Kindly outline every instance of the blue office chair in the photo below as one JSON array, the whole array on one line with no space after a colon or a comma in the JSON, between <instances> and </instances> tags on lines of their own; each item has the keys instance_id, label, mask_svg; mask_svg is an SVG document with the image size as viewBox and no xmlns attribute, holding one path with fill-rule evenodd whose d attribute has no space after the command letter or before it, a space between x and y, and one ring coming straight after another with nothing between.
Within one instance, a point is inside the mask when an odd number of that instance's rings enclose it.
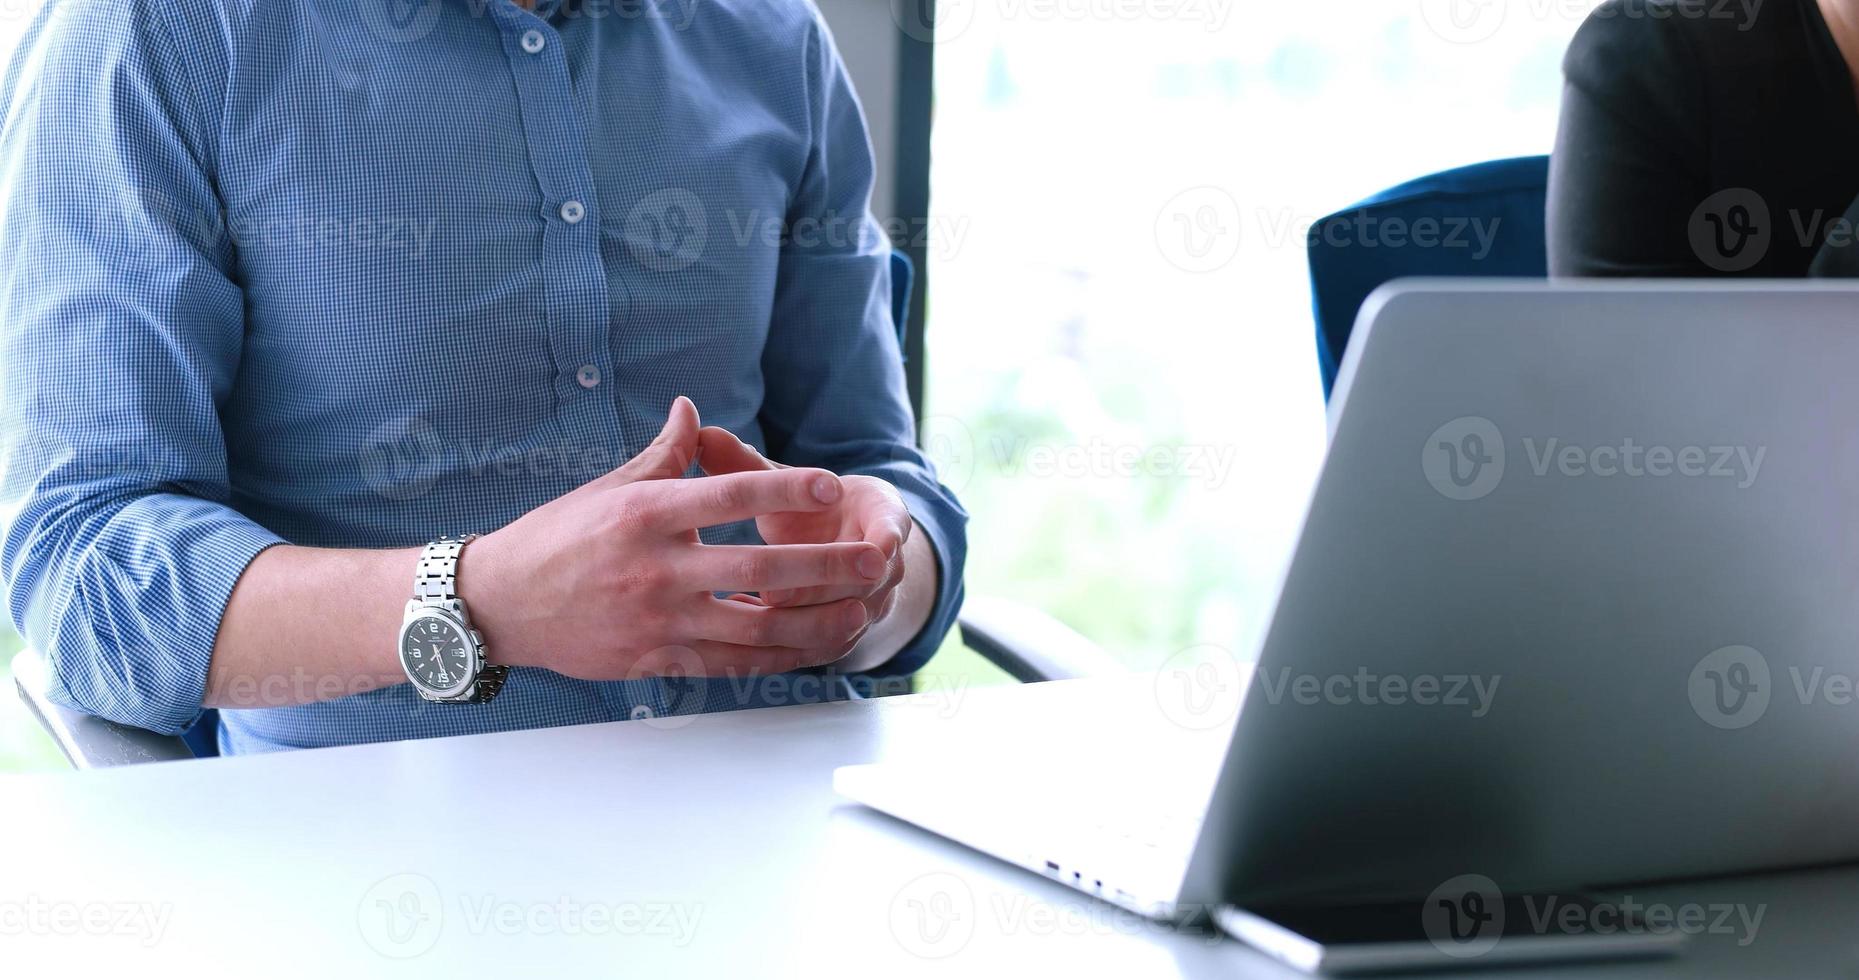
<instances>
[{"instance_id":1,"label":"blue office chair","mask_svg":"<svg viewBox=\"0 0 1859 980\"><path fill-rule=\"evenodd\" d=\"M914 264L904 252L892 251L890 264L892 312L901 352L907 348L908 320L915 275Z\"/></svg>"},{"instance_id":2,"label":"blue office chair","mask_svg":"<svg viewBox=\"0 0 1859 980\"><path fill-rule=\"evenodd\" d=\"M1447 171L1409 181L1320 220L1311 229L1307 242L1320 367L1326 400L1332 391L1340 362L1363 301L1377 288L1392 280L1409 277L1548 277L1545 215L1549 157L1541 156L1500 160ZM1416 229L1438 229L1419 237Z\"/></svg>"},{"instance_id":3,"label":"blue office chair","mask_svg":"<svg viewBox=\"0 0 1859 980\"><path fill-rule=\"evenodd\" d=\"M39 652L27 648L16 655L12 664L17 690L27 707L75 767L82 769L217 756L218 711L207 710L195 725L178 738L126 726L67 708L51 701L48 667ZM1009 600L969 593L960 614L959 627L964 645L1022 683L1114 674L1123 670L1120 664L1089 641L1044 612ZM902 350L914 277L914 266L904 254L894 251L891 258L892 310Z\"/></svg>"}]
</instances>

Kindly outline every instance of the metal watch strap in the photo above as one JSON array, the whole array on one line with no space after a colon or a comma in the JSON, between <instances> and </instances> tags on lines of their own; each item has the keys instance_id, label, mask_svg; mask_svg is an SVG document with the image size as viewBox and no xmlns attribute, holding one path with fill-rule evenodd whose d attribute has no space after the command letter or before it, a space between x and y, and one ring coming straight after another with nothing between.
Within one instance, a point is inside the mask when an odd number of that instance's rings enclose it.
<instances>
[{"instance_id":1,"label":"metal watch strap","mask_svg":"<svg viewBox=\"0 0 1859 980\"><path fill-rule=\"evenodd\" d=\"M457 600L456 581L459 559L465 546L479 536L473 534L457 539L442 537L428 544L422 552L416 571L414 598L425 603L445 603Z\"/></svg>"},{"instance_id":2,"label":"metal watch strap","mask_svg":"<svg viewBox=\"0 0 1859 980\"><path fill-rule=\"evenodd\" d=\"M458 563L465 546L478 538L475 533L456 539L442 537L428 544L422 552L416 571L414 599L422 604L450 606L458 601L457 584ZM460 699L459 703L487 703L496 696L507 679L508 666L485 662L475 681L472 698Z\"/></svg>"},{"instance_id":3,"label":"metal watch strap","mask_svg":"<svg viewBox=\"0 0 1859 980\"><path fill-rule=\"evenodd\" d=\"M506 665L491 664L486 661L475 683L472 697L461 703L480 704L488 703L496 697L507 679L508 669Z\"/></svg>"}]
</instances>

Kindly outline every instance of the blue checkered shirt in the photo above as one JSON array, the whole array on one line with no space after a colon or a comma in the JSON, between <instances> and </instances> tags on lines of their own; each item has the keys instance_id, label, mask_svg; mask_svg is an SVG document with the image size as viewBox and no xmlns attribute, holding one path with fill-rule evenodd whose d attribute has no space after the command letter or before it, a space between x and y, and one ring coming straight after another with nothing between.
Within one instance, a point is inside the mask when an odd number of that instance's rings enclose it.
<instances>
[{"instance_id":1,"label":"blue checkered shirt","mask_svg":"<svg viewBox=\"0 0 1859 980\"><path fill-rule=\"evenodd\" d=\"M157 732L179 733L199 718L216 630L235 581L257 553L278 542L337 548L409 547L445 534L493 530L623 462L655 436L675 395L690 394L704 416L786 463L880 476L897 486L937 552L943 587L929 627L884 670L898 676L923 665L960 606L965 514L917 450L889 303L888 243L867 211L874 167L862 114L831 38L808 0L611 0L525 10L505 0L50 0L7 71L0 121L0 422L4 504L0 557L13 623L51 662L56 701ZM428 705L406 684L302 706L222 712L221 748L241 752L582 723L836 696L837 683L582 682L539 669L518 669L491 706ZM707 541L754 540L752 526L707 530Z\"/></svg>"}]
</instances>

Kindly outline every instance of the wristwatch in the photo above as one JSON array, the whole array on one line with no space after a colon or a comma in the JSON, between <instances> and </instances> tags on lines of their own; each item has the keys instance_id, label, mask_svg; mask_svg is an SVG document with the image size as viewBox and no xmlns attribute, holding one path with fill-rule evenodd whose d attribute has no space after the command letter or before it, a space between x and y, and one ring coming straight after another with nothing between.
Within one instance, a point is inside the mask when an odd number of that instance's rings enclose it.
<instances>
[{"instance_id":1,"label":"wristwatch","mask_svg":"<svg viewBox=\"0 0 1859 980\"><path fill-rule=\"evenodd\" d=\"M498 694L506 679L508 667L488 663L482 636L472 628L464 603L456 593L457 565L463 550L478 535L468 535L460 539L442 537L423 548L417 568L413 597L407 604L397 651L401 663L418 694L427 701L463 704L487 704Z\"/></svg>"}]
</instances>

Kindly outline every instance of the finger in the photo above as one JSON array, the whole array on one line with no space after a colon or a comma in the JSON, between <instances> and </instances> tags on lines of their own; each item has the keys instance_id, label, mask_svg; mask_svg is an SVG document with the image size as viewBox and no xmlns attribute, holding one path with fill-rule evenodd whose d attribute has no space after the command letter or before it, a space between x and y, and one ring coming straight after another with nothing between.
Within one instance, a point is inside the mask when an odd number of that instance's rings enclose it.
<instances>
[{"instance_id":1,"label":"finger","mask_svg":"<svg viewBox=\"0 0 1859 980\"><path fill-rule=\"evenodd\" d=\"M678 396L673 402L665 425L654 441L632 459L611 474L618 482L627 483L649 480L676 479L689 470L699 453L700 418L694 404L688 397Z\"/></svg>"},{"instance_id":2,"label":"finger","mask_svg":"<svg viewBox=\"0 0 1859 980\"><path fill-rule=\"evenodd\" d=\"M706 591L753 592L826 586L861 587L867 590L880 582L889 570L887 561L877 548L863 542L839 542L835 543L770 546L695 545L690 556L681 560L682 579Z\"/></svg>"},{"instance_id":3,"label":"finger","mask_svg":"<svg viewBox=\"0 0 1859 980\"><path fill-rule=\"evenodd\" d=\"M767 605L787 608L823 604L847 598L857 599L870 605L885 592L895 588L903 578L901 567L895 562L889 562L880 580L861 586L848 586L842 585L761 591L761 599Z\"/></svg>"},{"instance_id":4,"label":"finger","mask_svg":"<svg viewBox=\"0 0 1859 980\"><path fill-rule=\"evenodd\" d=\"M839 477L828 471L815 469L785 469L777 471L738 473L655 484L655 491L647 508L657 526L673 532L732 523L775 513L823 511L836 504L844 493Z\"/></svg>"},{"instance_id":5,"label":"finger","mask_svg":"<svg viewBox=\"0 0 1859 980\"><path fill-rule=\"evenodd\" d=\"M781 469L786 467L764 456L729 430L718 427L703 427L699 433L699 447L704 471L711 475Z\"/></svg>"},{"instance_id":6,"label":"finger","mask_svg":"<svg viewBox=\"0 0 1859 980\"><path fill-rule=\"evenodd\" d=\"M901 555L903 546L913 530L914 524L906 504L895 488L880 481L863 481L855 498L856 504L847 508L856 512L862 538L880 548L889 559L898 559Z\"/></svg>"},{"instance_id":7,"label":"finger","mask_svg":"<svg viewBox=\"0 0 1859 980\"><path fill-rule=\"evenodd\" d=\"M714 599L705 601L688 626L692 634L699 638L749 647L782 647L794 649L838 648L853 643L869 624L870 614L863 604L854 600L796 609L782 609Z\"/></svg>"},{"instance_id":8,"label":"finger","mask_svg":"<svg viewBox=\"0 0 1859 980\"><path fill-rule=\"evenodd\" d=\"M894 560L900 557L904 543L908 536L907 522L887 519L875 523L867 527L864 540L875 547L889 560Z\"/></svg>"},{"instance_id":9,"label":"finger","mask_svg":"<svg viewBox=\"0 0 1859 980\"><path fill-rule=\"evenodd\" d=\"M764 592L763 599L766 605L784 608L791 608L818 605L849 598L865 601L883 585L879 581L863 585L844 585L790 589Z\"/></svg>"}]
</instances>

